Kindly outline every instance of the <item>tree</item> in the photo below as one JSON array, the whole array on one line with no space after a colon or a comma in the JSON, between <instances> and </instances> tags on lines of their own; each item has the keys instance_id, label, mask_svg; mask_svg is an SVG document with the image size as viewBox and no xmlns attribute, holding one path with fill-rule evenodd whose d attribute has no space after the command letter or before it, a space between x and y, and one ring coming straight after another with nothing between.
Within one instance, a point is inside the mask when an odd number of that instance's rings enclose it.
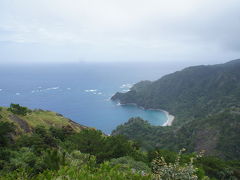
<instances>
[{"instance_id":1,"label":"tree","mask_svg":"<svg viewBox=\"0 0 240 180\"><path fill-rule=\"evenodd\" d=\"M101 150L104 146L104 138L102 132L100 131L89 129L85 129L81 131L81 132L71 136L69 139L75 144L76 148L77 149L84 153L88 153L92 155L96 155L97 153L101 151Z\"/></svg>"},{"instance_id":2,"label":"tree","mask_svg":"<svg viewBox=\"0 0 240 180\"><path fill-rule=\"evenodd\" d=\"M28 114L27 113L31 112L30 111L27 107L20 106L19 104L12 104L11 103L10 108L7 109L13 113L13 114L22 115L24 116Z\"/></svg>"},{"instance_id":3,"label":"tree","mask_svg":"<svg viewBox=\"0 0 240 180\"><path fill-rule=\"evenodd\" d=\"M15 127L13 123L5 122L0 122L0 147L4 147L8 145L11 140L11 138L10 134L13 132L14 132Z\"/></svg>"},{"instance_id":4,"label":"tree","mask_svg":"<svg viewBox=\"0 0 240 180\"><path fill-rule=\"evenodd\" d=\"M66 165L66 157L65 159L66 154L65 152L61 153L56 149L52 149L54 150L48 150L47 153L44 158L44 161L48 168L48 169L53 170L59 170L60 168L60 166L62 166Z\"/></svg>"},{"instance_id":5,"label":"tree","mask_svg":"<svg viewBox=\"0 0 240 180\"><path fill-rule=\"evenodd\" d=\"M166 179L169 180L196 180L198 179L197 174L197 168L195 168L193 164L194 158L191 158L189 163L187 163L183 165L180 164L181 155L184 150L185 152L185 149L184 149L180 151L174 163L167 163L163 157L159 156L155 159L152 162L152 170L154 174L156 180ZM202 179L206 180L210 178L205 177Z\"/></svg>"}]
</instances>

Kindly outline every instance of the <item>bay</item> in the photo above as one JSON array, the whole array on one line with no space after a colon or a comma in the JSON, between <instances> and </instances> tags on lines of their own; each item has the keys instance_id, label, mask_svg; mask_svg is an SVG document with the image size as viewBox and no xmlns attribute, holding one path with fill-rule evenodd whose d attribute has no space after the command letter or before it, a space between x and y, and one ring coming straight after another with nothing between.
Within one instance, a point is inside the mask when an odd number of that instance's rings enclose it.
<instances>
[{"instance_id":1,"label":"bay","mask_svg":"<svg viewBox=\"0 0 240 180\"><path fill-rule=\"evenodd\" d=\"M117 126L127 121L132 117L140 117L148 121L154 125L163 125L167 118L166 114L160 111L142 109L135 106L119 106L117 103L110 101L110 97L117 91L123 92L128 90L133 84L141 80L154 80L173 70L154 64L137 64L124 63L120 64L94 63L77 63L79 64L39 65L24 65L0 67L0 106L8 106L12 103L18 103L26 107L55 111L81 124L99 129L108 134Z\"/></svg>"}]
</instances>

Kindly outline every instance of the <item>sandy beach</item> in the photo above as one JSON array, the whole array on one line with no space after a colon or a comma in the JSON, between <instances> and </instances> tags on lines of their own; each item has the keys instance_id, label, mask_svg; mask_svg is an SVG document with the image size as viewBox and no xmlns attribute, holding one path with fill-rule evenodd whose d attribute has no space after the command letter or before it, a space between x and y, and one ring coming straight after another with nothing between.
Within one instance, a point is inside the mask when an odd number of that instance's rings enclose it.
<instances>
[{"instance_id":1,"label":"sandy beach","mask_svg":"<svg viewBox=\"0 0 240 180\"><path fill-rule=\"evenodd\" d=\"M162 110L166 115L167 117L167 121L162 125L165 126L171 126L173 122L175 117L173 115L169 114L169 112Z\"/></svg>"},{"instance_id":2,"label":"sandy beach","mask_svg":"<svg viewBox=\"0 0 240 180\"><path fill-rule=\"evenodd\" d=\"M135 103L129 103L123 104L119 102L118 101L117 105L131 105L136 106L144 110L152 110L161 111L165 113L167 117L167 121L161 126L171 126L175 118L176 117L172 115L168 112L164 110L160 109L151 109L153 108L147 109L141 106L139 106Z\"/></svg>"}]
</instances>

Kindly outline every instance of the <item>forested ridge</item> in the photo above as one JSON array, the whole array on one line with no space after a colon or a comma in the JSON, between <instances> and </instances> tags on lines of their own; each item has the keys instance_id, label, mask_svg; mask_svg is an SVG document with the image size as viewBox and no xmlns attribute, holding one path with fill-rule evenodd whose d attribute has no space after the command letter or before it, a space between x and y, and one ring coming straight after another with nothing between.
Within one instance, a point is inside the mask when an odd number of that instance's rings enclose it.
<instances>
[{"instance_id":1,"label":"forested ridge","mask_svg":"<svg viewBox=\"0 0 240 180\"><path fill-rule=\"evenodd\" d=\"M117 127L112 133L114 135L123 135L132 140L139 142L141 147L146 150L165 149L177 152L180 148L186 148L188 153L204 151L206 155L218 157L222 159L239 161L240 153L239 148L240 140L240 60L234 60L223 64L199 66L190 67L165 76L156 81L142 81L134 85L129 92L123 93L116 93L111 99L117 101L124 105L133 103L147 109L164 109L175 116L173 125L169 127L153 126L140 118L132 118L126 123Z\"/></svg>"},{"instance_id":2,"label":"forested ridge","mask_svg":"<svg viewBox=\"0 0 240 180\"><path fill-rule=\"evenodd\" d=\"M180 71L164 76L156 81L143 81L136 84L126 93L116 93L111 99L119 101L123 104L134 103L145 108L163 109L176 116L176 120L174 123L180 124L198 117L203 117L220 112L227 108L236 107L240 107L240 60L234 60L224 64L195 66L186 68Z\"/></svg>"},{"instance_id":3,"label":"forested ridge","mask_svg":"<svg viewBox=\"0 0 240 180\"><path fill-rule=\"evenodd\" d=\"M145 121L140 118L132 118L126 123L117 127L112 133L114 135L120 134L125 136L140 143L142 148L149 150L156 149L154 148L166 149L174 151L177 151L182 148L186 148L188 152L199 152L204 151L206 155L217 156L223 159L230 160L240 160L240 137L239 139L240 131L240 116L239 112L234 112L229 110L215 115L212 115L206 118L200 118L194 121L189 122L181 126L168 127L154 126L150 125L147 121Z\"/></svg>"},{"instance_id":4,"label":"forested ridge","mask_svg":"<svg viewBox=\"0 0 240 180\"><path fill-rule=\"evenodd\" d=\"M129 140L122 135L107 136L98 130L79 125L70 121L58 114L52 112L40 110L31 110L16 104L11 104L10 108L0 108L0 179L35 179L43 180L56 179L112 179L175 179L237 179L240 177L239 166L239 161L228 160L224 160L202 154L189 153L183 148L178 150L179 153L162 149L156 149L145 151L142 150L140 141ZM9 118L13 116L17 119L21 119L23 122L34 125L29 127L30 131L26 131L25 126L19 126L19 122ZM50 116L53 118L53 122L48 119L40 124L36 124L36 121L40 121Z\"/></svg>"},{"instance_id":5,"label":"forested ridge","mask_svg":"<svg viewBox=\"0 0 240 180\"><path fill-rule=\"evenodd\" d=\"M135 103L146 108L164 109L175 115L173 126L164 127L151 125L140 118L132 118L124 124L119 126L113 131L110 137L98 130L81 125L57 113L40 109L34 110L13 103L8 107L0 107L0 179L29 179L33 180L56 179L119 179L149 179L153 180L162 179L177 180L214 179L234 180L240 179L239 143L240 115L239 97L240 91L240 59L221 65L191 67L166 76L155 82L145 81L138 83L127 93L118 93L111 99L126 103Z\"/></svg>"}]
</instances>

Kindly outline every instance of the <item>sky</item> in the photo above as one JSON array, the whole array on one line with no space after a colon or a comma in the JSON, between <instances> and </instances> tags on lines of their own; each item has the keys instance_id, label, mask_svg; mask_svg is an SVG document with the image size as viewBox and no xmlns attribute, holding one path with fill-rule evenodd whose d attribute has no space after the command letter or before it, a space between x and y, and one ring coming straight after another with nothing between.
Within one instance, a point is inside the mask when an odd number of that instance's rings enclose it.
<instances>
[{"instance_id":1,"label":"sky","mask_svg":"<svg viewBox=\"0 0 240 180\"><path fill-rule=\"evenodd\" d=\"M240 58L240 0L0 0L0 64L43 63L93 62L165 62L180 63L185 62L207 64L219 63L234 59Z\"/></svg>"}]
</instances>

